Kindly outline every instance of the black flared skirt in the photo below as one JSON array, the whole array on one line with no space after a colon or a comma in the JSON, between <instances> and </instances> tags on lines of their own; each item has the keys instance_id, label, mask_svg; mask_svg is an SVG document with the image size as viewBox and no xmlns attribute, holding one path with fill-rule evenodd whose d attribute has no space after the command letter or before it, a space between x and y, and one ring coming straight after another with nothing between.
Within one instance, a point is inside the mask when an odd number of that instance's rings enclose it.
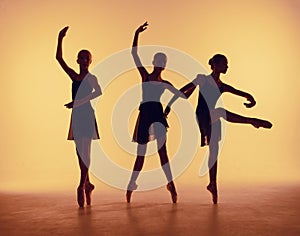
<instances>
[{"instance_id":1,"label":"black flared skirt","mask_svg":"<svg viewBox=\"0 0 300 236\"><path fill-rule=\"evenodd\" d=\"M164 117L162 104L158 102L145 102L147 103L142 103L139 108L139 114L137 119L133 136L133 141L138 143L141 144L145 144L153 140L166 135L167 128L169 127L166 118Z\"/></svg>"}]
</instances>

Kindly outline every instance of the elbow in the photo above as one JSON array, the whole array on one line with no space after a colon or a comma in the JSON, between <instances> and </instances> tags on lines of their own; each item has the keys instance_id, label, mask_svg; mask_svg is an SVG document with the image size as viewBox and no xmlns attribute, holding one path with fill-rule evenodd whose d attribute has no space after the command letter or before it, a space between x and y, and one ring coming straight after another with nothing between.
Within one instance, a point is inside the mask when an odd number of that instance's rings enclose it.
<instances>
[{"instance_id":1,"label":"elbow","mask_svg":"<svg viewBox=\"0 0 300 236\"><path fill-rule=\"evenodd\" d=\"M179 91L180 93L180 97L185 98L187 98L187 94L186 96L185 91L184 89L180 89Z\"/></svg>"},{"instance_id":2,"label":"elbow","mask_svg":"<svg viewBox=\"0 0 300 236\"><path fill-rule=\"evenodd\" d=\"M184 94L183 93L180 97L180 98L187 99L189 98L189 96Z\"/></svg>"},{"instance_id":3,"label":"elbow","mask_svg":"<svg viewBox=\"0 0 300 236\"><path fill-rule=\"evenodd\" d=\"M184 99L188 99L188 96L185 94L183 93L179 96Z\"/></svg>"},{"instance_id":4,"label":"elbow","mask_svg":"<svg viewBox=\"0 0 300 236\"><path fill-rule=\"evenodd\" d=\"M95 90L94 94L95 92L95 97L98 97L102 95L102 92L100 88L96 90Z\"/></svg>"},{"instance_id":5,"label":"elbow","mask_svg":"<svg viewBox=\"0 0 300 236\"><path fill-rule=\"evenodd\" d=\"M55 56L57 57L55 57L58 62L61 62L62 60L62 56L58 55Z\"/></svg>"},{"instance_id":6,"label":"elbow","mask_svg":"<svg viewBox=\"0 0 300 236\"><path fill-rule=\"evenodd\" d=\"M191 94L186 92L182 92L181 90L180 97L184 99L188 99Z\"/></svg>"},{"instance_id":7,"label":"elbow","mask_svg":"<svg viewBox=\"0 0 300 236\"><path fill-rule=\"evenodd\" d=\"M138 55L137 54L137 46L135 46L133 45L131 50L131 54L134 56Z\"/></svg>"}]
</instances>

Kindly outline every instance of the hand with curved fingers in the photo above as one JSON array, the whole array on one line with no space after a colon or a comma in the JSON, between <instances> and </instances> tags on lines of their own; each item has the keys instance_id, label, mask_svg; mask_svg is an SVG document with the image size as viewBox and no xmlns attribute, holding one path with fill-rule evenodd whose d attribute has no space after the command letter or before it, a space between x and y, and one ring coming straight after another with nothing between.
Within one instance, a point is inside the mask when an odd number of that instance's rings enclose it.
<instances>
[{"instance_id":1,"label":"hand with curved fingers","mask_svg":"<svg viewBox=\"0 0 300 236\"><path fill-rule=\"evenodd\" d=\"M64 104L65 107L69 109L73 108L74 102L73 100L72 102L70 102L66 104Z\"/></svg>"},{"instance_id":2,"label":"hand with curved fingers","mask_svg":"<svg viewBox=\"0 0 300 236\"><path fill-rule=\"evenodd\" d=\"M65 37L67 30L68 32L69 26L67 26L63 28L59 33L59 38L61 38Z\"/></svg>"},{"instance_id":3,"label":"hand with curved fingers","mask_svg":"<svg viewBox=\"0 0 300 236\"><path fill-rule=\"evenodd\" d=\"M244 97L247 99L248 103L244 103L244 104L246 107L247 108L251 108L256 105L256 102L252 95L248 94Z\"/></svg>"},{"instance_id":4,"label":"hand with curved fingers","mask_svg":"<svg viewBox=\"0 0 300 236\"><path fill-rule=\"evenodd\" d=\"M147 20L143 25L139 26L139 27L136 31L136 33L138 33L142 32L146 30L148 25L148 24Z\"/></svg>"}]
</instances>

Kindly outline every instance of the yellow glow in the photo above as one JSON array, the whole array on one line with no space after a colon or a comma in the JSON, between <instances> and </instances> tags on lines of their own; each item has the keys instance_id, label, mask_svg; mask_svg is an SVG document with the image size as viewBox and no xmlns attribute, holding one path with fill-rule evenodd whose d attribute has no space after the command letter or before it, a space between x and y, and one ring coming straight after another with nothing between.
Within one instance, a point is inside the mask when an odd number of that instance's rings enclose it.
<instances>
[{"instance_id":1,"label":"yellow glow","mask_svg":"<svg viewBox=\"0 0 300 236\"><path fill-rule=\"evenodd\" d=\"M63 44L65 61L77 71L76 56L78 51L83 48L89 49L93 55L92 67L104 58L118 51L131 46L134 30L145 21L149 21L149 27L140 37L139 45L165 45L187 52L209 69L206 62L215 53L223 53L229 58L229 72L223 76L223 81L237 88L251 93L257 101L256 107L246 110L243 105L244 99L230 95L223 95L225 107L231 111L244 115L269 119L274 125L271 130L257 130L249 126L228 124L225 143L221 152L218 178L224 182L259 182L300 181L299 166L298 135L300 131L298 123L300 114L297 103L300 86L297 76L300 58L300 38L299 21L300 2L296 0L267 0L241 1L237 0L189 1L80 1L1 1L0 6L1 33L0 60L2 72L1 93L1 128L0 189L68 189L76 186L79 174L74 144L66 140L71 112L62 105L71 100L71 82L55 60L57 37L59 30L66 25L71 26ZM98 116L98 122L103 144L112 138L108 126L109 116L105 116L119 93L111 86L103 95L99 102L103 109L103 116ZM199 182L198 171L206 149L199 149L192 166L177 180L183 184ZM178 141L175 136L179 132L176 117L171 116L169 120L168 144L170 157L177 150L173 148ZM136 71L119 76L118 80L122 86L129 87L141 81ZM179 88L187 81L179 78L166 71L164 77ZM116 156L120 158L127 155L111 144ZM129 168L133 166L134 156L128 162L120 161ZM130 119L129 127L133 128L137 112ZM197 91L191 97L192 104L196 103Z\"/></svg>"}]
</instances>

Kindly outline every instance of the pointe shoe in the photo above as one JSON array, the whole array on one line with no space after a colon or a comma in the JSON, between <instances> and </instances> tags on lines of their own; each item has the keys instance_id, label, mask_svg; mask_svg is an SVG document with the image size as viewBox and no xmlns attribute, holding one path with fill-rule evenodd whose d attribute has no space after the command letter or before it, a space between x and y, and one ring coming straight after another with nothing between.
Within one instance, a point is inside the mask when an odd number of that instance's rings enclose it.
<instances>
[{"instance_id":1,"label":"pointe shoe","mask_svg":"<svg viewBox=\"0 0 300 236\"><path fill-rule=\"evenodd\" d=\"M207 190L212 194L212 199L214 204L217 204L218 200L217 185L213 183L211 183L207 186Z\"/></svg>"},{"instance_id":2,"label":"pointe shoe","mask_svg":"<svg viewBox=\"0 0 300 236\"><path fill-rule=\"evenodd\" d=\"M128 202L129 204L131 200L131 196L133 191L127 190L126 195L127 204Z\"/></svg>"},{"instance_id":3,"label":"pointe shoe","mask_svg":"<svg viewBox=\"0 0 300 236\"><path fill-rule=\"evenodd\" d=\"M78 187L77 190L77 201L80 208L83 208L84 206L84 192L83 187Z\"/></svg>"},{"instance_id":4,"label":"pointe shoe","mask_svg":"<svg viewBox=\"0 0 300 236\"><path fill-rule=\"evenodd\" d=\"M177 194L174 183L172 182L171 182L167 184L167 189L171 194L173 204L174 203L178 202L177 201Z\"/></svg>"},{"instance_id":5,"label":"pointe shoe","mask_svg":"<svg viewBox=\"0 0 300 236\"><path fill-rule=\"evenodd\" d=\"M128 189L126 193L126 197L127 203L130 203L131 199L132 192L137 189L137 187L136 183L134 183L129 185L128 185L127 189Z\"/></svg>"},{"instance_id":6,"label":"pointe shoe","mask_svg":"<svg viewBox=\"0 0 300 236\"><path fill-rule=\"evenodd\" d=\"M271 123L268 121L255 118L252 119L254 120L250 123L256 128L260 128L261 127L269 129L272 127L272 123Z\"/></svg>"},{"instance_id":7,"label":"pointe shoe","mask_svg":"<svg viewBox=\"0 0 300 236\"><path fill-rule=\"evenodd\" d=\"M89 183L87 183L85 187L85 190L86 202L88 206L91 205L91 194L95 187L93 184Z\"/></svg>"}]
</instances>

